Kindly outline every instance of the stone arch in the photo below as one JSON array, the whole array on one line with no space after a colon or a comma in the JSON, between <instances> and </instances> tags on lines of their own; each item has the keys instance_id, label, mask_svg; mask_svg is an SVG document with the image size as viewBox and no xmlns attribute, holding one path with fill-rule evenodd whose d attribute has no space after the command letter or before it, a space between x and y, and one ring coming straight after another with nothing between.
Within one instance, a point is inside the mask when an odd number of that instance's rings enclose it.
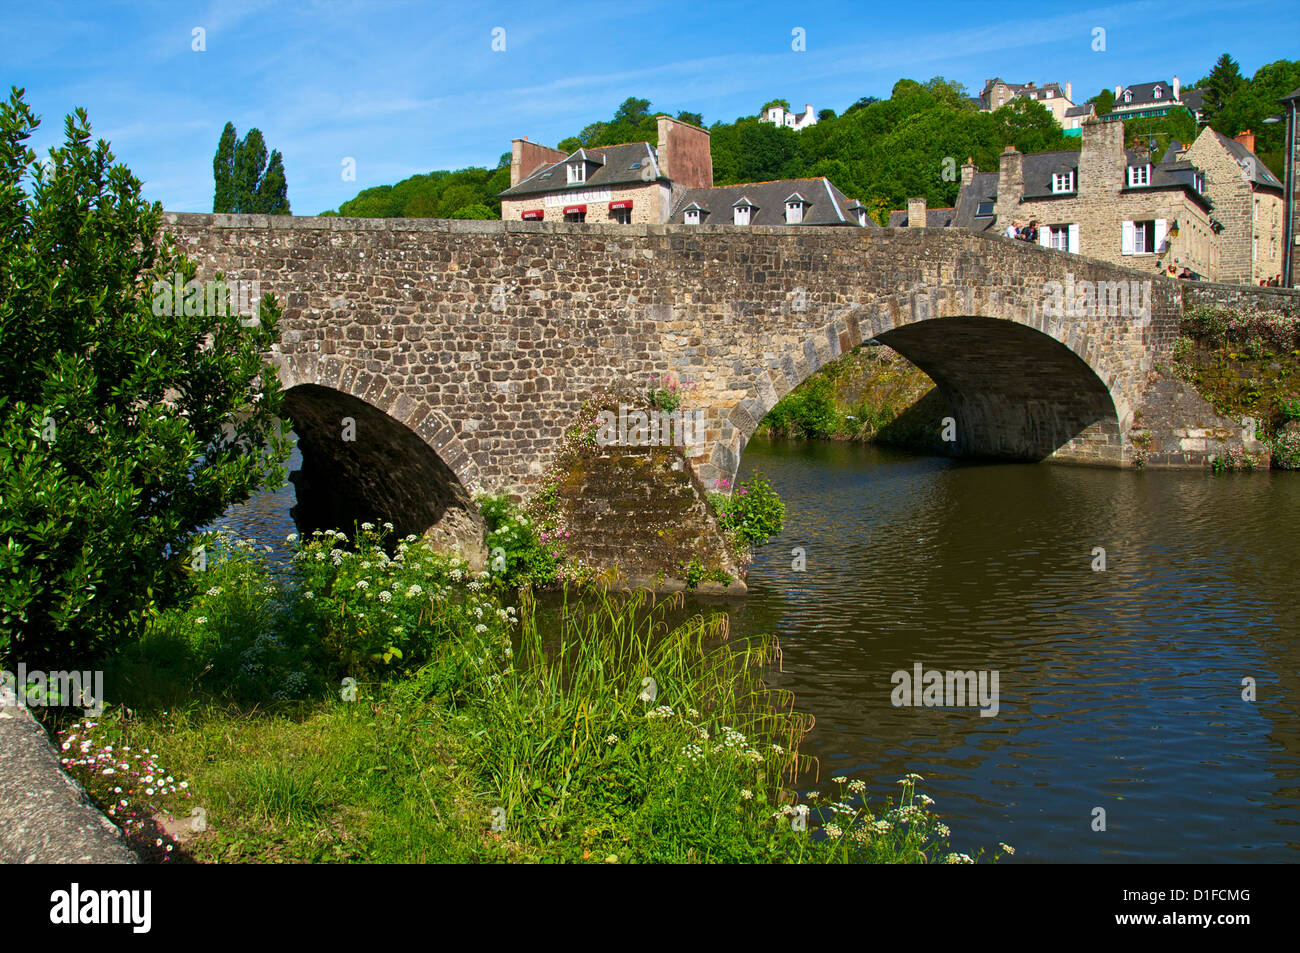
<instances>
[{"instance_id":1,"label":"stone arch","mask_svg":"<svg viewBox=\"0 0 1300 953\"><path fill-rule=\"evenodd\" d=\"M298 494L294 516L303 532L336 527L347 531L360 522L392 523L396 539L412 534L428 538L441 548L461 553L478 569L483 563L483 521L471 496L478 488L476 468L442 415L405 397L383 382L349 370L329 359L279 361L287 415L293 422L302 456L302 468L290 476Z\"/></svg>"},{"instance_id":2,"label":"stone arch","mask_svg":"<svg viewBox=\"0 0 1300 953\"><path fill-rule=\"evenodd\" d=\"M765 415L785 396L812 374L857 345L874 339L893 347L931 376L958 418L958 429L970 438L955 449L964 455L1033 460L1051 456L1063 460L1122 465L1126 451L1124 435L1132 421L1133 405L1120 374L1107 358L1102 342L1091 339L1086 326L1045 315L1037 302L1024 292L1020 297L969 287L940 286L921 293L904 293L848 308L767 367L742 400L723 412L718 436L696 469L708 487L718 478L733 480L744 448ZM1086 388L1078 414L1099 417L1100 425L1093 434L1083 427L1046 453L1035 453L1032 443L1013 453L1015 439L989 446L978 420L1001 408L970 402L970 381L951 371L953 360L921 345L926 337L957 330L961 336L1013 334L1005 339L1006 355L1030 360L1050 354L1055 370L1065 370ZM1057 417L1065 427L1080 421ZM1050 416L1056 408L1044 406L1037 409ZM1052 439L1050 433L1038 433L1040 442ZM999 369L988 369L990 383Z\"/></svg>"}]
</instances>

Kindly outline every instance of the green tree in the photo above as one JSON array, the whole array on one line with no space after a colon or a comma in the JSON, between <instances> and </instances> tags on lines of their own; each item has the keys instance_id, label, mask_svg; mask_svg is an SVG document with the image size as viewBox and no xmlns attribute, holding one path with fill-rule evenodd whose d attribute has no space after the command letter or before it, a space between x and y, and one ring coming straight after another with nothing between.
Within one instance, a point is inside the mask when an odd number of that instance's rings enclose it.
<instances>
[{"instance_id":1,"label":"green tree","mask_svg":"<svg viewBox=\"0 0 1300 953\"><path fill-rule=\"evenodd\" d=\"M771 100L764 104L759 114L761 116L765 115L769 109L775 106L779 106L787 112L791 112L791 107L789 101L783 98Z\"/></svg>"},{"instance_id":2,"label":"green tree","mask_svg":"<svg viewBox=\"0 0 1300 953\"><path fill-rule=\"evenodd\" d=\"M1115 98L1114 90L1108 89L1103 89L1096 95L1085 101L1093 104L1097 116L1103 116L1108 114L1112 111Z\"/></svg>"},{"instance_id":3,"label":"green tree","mask_svg":"<svg viewBox=\"0 0 1300 953\"><path fill-rule=\"evenodd\" d=\"M453 219L495 220L500 218L500 212L478 203L464 206L458 209L449 216Z\"/></svg>"},{"instance_id":4,"label":"green tree","mask_svg":"<svg viewBox=\"0 0 1300 953\"><path fill-rule=\"evenodd\" d=\"M249 213L256 211L258 186L266 166L267 152L261 131L254 127L236 147L234 187L235 193L235 212Z\"/></svg>"},{"instance_id":5,"label":"green tree","mask_svg":"<svg viewBox=\"0 0 1300 953\"><path fill-rule=\"evenodd\" d=\"M162 208L141 199L141 182L113 158L106 141L92 142L84 109L67 118L64 145L52 150L48 171L26 143L38 125L18 88L0 108L0 341L0 568L0 654L69 667L138 633L149 615L182 596L191 583L195 534L235 503L282 481L288 441L277 421L283 401L275 371L261 356L277 341L278 308L269 294L260 304L260 320L247 327L240 315L206 307L203 294L172 297L176 284L191 281L196 269L161 235Z\"/></svg>"},{"instance_id":6,"label":"green tree","mask_svg":"<svg viewBox=\"0 0 1300 953\"><path fill-rule=\"evenodd\" d=\"M257 187L254 212L276 215L290 215L290 207L287 195L287 186L281 153L277 149L271 153L264 173Z\"/></svg>"},{"instance_id":7,"label":"green tree","mask_svg":"<svg viewBox=\"0 0 1300 953\"><path fill-rule=\"evenodd\" d=\"M233 123L228 122L222 132L213 162L215 189L213 211L219 213L229 213L234 211L235 203L234 177L235 173L235 153L237 141L237 134Z\"/></svg>"},{"instance_id":8,"label":"green tree","mask_svg":"<svg viewBox=\"0 0 1300 953\"><path fill-rule=\"evenodd\" d=\"M1201 110L1204 121L1212 125L1219 113L1245 82L1237 63L1229 54L1225 53L1220 56L1208 76L1198 81L1195 87L1204 94L1204 103Z\"/></svg>"},{"instance_id":9,"label":"green tree","mask_svg":"<svg viewBox=\"0 0 1300 953\"><path fill-rule=\"evenodd\" d=\"M692 125L703 128L703 121L702 114L693 112L683 111L679 111L676 117L677 120Z\"/></svg>"},{"instance_id":10,"label":"green tree","mask_svg":"<svg viewBox=\"0 0 1300 953\"><path fill-rule=\"evenodd\" d=\"M237 131L232 123L226 123L213 161L215 183L214 212L278 214L290 214L286 178L281 153L277 150L268 155L261 131L254 128L241 140L237 140Z\"/></svg>"},{"instance_id":11,"label":"green tree","mask_svg":"<svg viewBox=\"0 0 1300 953\"><path fill-rule=\"evenodd\" d=\"M634 125L647 117L650 104L650 100L628 97L616 110L613 120L615 124L625 123Z\"/></svg>"}]
</instances>

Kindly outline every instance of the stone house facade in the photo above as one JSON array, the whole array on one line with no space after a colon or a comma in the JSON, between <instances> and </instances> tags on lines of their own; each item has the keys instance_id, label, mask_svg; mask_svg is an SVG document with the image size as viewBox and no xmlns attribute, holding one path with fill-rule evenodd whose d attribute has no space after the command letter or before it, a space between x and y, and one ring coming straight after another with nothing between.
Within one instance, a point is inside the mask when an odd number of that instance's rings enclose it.
<instances>
[{"instance_id":1,"label":"stone house facade","mask_svg":"<svg viewBox=\"0 0 1300 953\"><path fill-rule=\"evenodd\" d=\"M1201 278L1216 279L1219 271L1216 234L1202 172L1188 161L1158 162L1143 151L1125 151L1123 123L1094 120L1083 125L1081 150L1023 155L1010 146L1002 155L996 181L988 174L977 175L972 166L963 167L963 185L954 219L956 226L999 233L1015 222L1039 224L1039 244L1133 268L1187 268Z\"/></svg>"},{"instance_id":2,"label":"stone house facade","mask_svg":"<svg viewBox=\"0 0 1300 953\"><path fill-rule=\"evenodd\" d=\"M533 220L580 222L599 224L664 224L678 200L690 188L712 187L712 164L708 131L662 115L658 119L658 147L645 142L580 149L569 154L521 139L512 142L511 187L500 194L503 221Z\"/></svg>"},{"instance_id":3,"label":"stone house facade","mask_svg":"<svg viewBox=\"0 0 1300 953\"><path fill-rule=\"evenodd\" d=\"M1116 121L1167 116L1175 109L1186 109L1199 123L1204 94L1197 90L1184 90L1176 73L1170 81L1157 81L1140 83L1127 86L1117 84L1114 88L1114 100L1110 113L1102 117L1105 121Z\"/></svg>"},{"instance_id":4,"label":"stone house facade","mask_svg":"<svg viewBox=\"0 0 1300 953\"><path fill-rule=\"evenodd\" d=\"M991 112L1017 98L1027 98L1038 102L1051 112L1058 124L1067 129L1067 112L1076 106L1072 100L1072 83L1066 82L1063 89L1057 82L1046 83L1041 88L1032 82L1021 84L1008 83L998 78L988 79L978 99L982 111Z\"/></svg>"},{"instance_id":5,"label":"stone house facade","mask_svg":"<svg viewBox=\"0 0 1300 953\"><path fill-rule=\"evenodd\" d=\"M1217 280L1255 284L1282 277L1284 248L1284 186L1254 153L1254 136L1249 130L1230 140L1207 126L1181 155L1205 172L1206 190L1214 205L1214 218L1224 226L1218 237L1220 267Z\"/></svg>"}]
</instances>

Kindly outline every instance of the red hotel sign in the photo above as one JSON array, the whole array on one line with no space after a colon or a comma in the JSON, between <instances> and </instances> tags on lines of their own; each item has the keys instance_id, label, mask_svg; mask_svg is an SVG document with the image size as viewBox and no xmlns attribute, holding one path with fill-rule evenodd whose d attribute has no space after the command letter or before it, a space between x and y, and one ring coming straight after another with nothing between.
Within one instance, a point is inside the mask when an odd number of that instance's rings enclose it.
<instances>
[{"instance_id":1,"label":"red hotel sign","mask_svg":"<svg viewBox=\"0 0 1300 953\"><path fill-rule=\"evenodd\" d=\"M576 205L564 207L563 212L564 214L585 213L588 206L584 205Z\"/></svg>"},{"instance_id":2,"label":"red hotel sign","mask_svg":"<svg viewBox=\"0 0 1300 953\"><path fill-rule=\"evenodd\" d=\"M542 220L544 217L544 210L539 209L535 210L527 210L522 213L522 220Z\"/></svg>"},{"instance_id":3,"label":"red hotel sign","mask_svg":"<svg viewBox=\"0 0 1300 953\"><path fill-rule=\"evenodd\" d=\"M626 209L633 209L633 202L630 200L625 200L621 201L609 202L609 210Z\"/></svg>"}]
</instances>

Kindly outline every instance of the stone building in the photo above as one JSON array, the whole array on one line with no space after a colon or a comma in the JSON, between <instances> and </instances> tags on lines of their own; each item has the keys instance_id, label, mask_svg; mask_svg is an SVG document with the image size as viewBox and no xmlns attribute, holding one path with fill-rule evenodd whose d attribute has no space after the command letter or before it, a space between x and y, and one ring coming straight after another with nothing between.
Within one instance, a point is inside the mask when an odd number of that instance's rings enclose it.
<instances>
[{"instance_id":1,"label":"stone building","mask_svg":"<svg viewBox=\"0 0 1300 953\"><path fill-rule=\"evenodd\" d=\"M581 149L568 154L518 138L512 142L511 187L500 194L502 220L538 220L617 224L661 224L666 222L677 200L689 189L712 187L713 173L708 131L662 115L658 119L658 147L644 142Z\"/></svg>"},{"instance_id":2,"label":"stone building","mask_svg":"<svg viewBox=\"0 0 1300 953\"><path fill-rule=\"evenodd\" d=\"M1039 224L1039 244L1134 268L1186 268L1204 279L1218 275L1217 240L1203 173L1189 161L1158 161L1143 151L1125 151L1123 123L1092 121L1083 125L1081 149L1023 155L1009 145L1001 157L998 174L978 173L970 162L962 167L962 184L953 218L954 227L999 233L1014 222Z\"/></svg>"},{"instance_id":3,"label":"stone building","mask_svg":"<svg viewBox=\"0 0 1300 953\"><path fill-rule=\"evenodd\" d=\"M1254 153L1254 135L1248 130L1231 140L1206 126L1191 146L1181 152L1180 156L1205 172L1206 193L1213 203L1214 217L1223 227L1218 235L1219 265L1217 280L1255 284L1282 277L1284 247L1284 186Z\"/></svg>"},{"instance_id":4,"label":"stone building","mask_svg":"<svg viewBox=\"0 0 1300 953\"><path fill-rule=\"evenodd\" d=\"M1008 83L997 77L987 80L978 100L983 111L990 112L1017 98L1031 99L1043 105L1063 128L1067 128L1067 113L1076 106L1072 100L1072 83L1066 82L1063 90L1059 83L1051 82L1040 87L1031 82L1023 84Z\"/></svg>"}]
</instances>

